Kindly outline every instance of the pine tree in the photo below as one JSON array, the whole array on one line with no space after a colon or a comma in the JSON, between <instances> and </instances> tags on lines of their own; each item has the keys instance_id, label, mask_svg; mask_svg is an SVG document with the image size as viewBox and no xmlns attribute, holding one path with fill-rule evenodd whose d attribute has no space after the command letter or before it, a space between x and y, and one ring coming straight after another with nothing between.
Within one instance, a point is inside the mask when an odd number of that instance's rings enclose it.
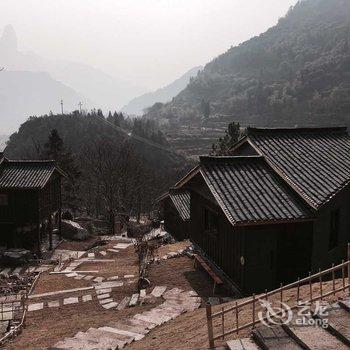
<instances>
[{"instance_id":1,"label":"pine tree","mask_svg":"<svg viewBox=\"0 0 350 350\"><path fill-rule=\"evenodd\" d=\"M63 178L63 183L62 200L63 206L71 210L75 215L79 207L80 198L79 197L79 179L81 175L80 169L74 156L71 152L64 147L64 143L57 130L53 129L50 134L47 142L44 146L44 149L42 157L43 158L51 160L55 160L58 166L67 174L67 178Z\"/></svg>"},{"instance_id":2,"label":"pine tree","mask_svg":"<svg viewBox=\"0 0 350 350\"><path fill-rule=\"evenodd\" d=\"M233 144L237 142L240 137L240 124L238 123L233 122L228 125L228 129L225 131L225 135L222 139L221 136L216 144L215 142L212 146L212 152L210 152L214 155L221 156L228 155L230 149L233 145Z\"/></svg>"}]
</instances>

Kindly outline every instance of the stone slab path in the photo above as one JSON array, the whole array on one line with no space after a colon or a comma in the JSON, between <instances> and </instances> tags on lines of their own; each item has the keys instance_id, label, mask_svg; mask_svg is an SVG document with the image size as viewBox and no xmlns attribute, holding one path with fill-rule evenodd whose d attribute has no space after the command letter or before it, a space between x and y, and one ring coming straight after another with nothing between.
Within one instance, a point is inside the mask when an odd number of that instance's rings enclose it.
<instances>
[{"instance_id":1,"label":"stone slab path","mask_svg":"<svg viewBox=\"0 0 350 350\"><path fill-rule=\"evenodd\" d=\"M164 302L158 306L148 311L133 316L128 318L120 319L116 316L116 322L111 322L99 328L91 328L84 332L77 333L74 337L66 338L52 346L50 350L93 350L109 350L122 349L132 342L141 340L153 329L158 326L175 318L184 313L193 311L200 307L201 302L201 298L194 296L189 292L185 292L179 289L175 288L163 294ZM127 304L127 300L125 299L118 305Z\"/></svg>"},{"instance_id":2,"label":"stone slab path","mask_svg":"<svg viewBox=\"0 0 350 350\"><path fill-rule=\"evenodd\" d=\"M166 286L156 286L151 293L154 297L161 297L163 293L164 293L167 288Z\"/></svg>"},{"instance_id":3,"label":"stone slab path","mask_svg":"<svg viewBox=\"0 0 350 350\"><path fill-rule=\"evenodd\" d=\"M28 310L29 312L42 310L42 309L47 308L55 308L68 305L75 304L83 302L92 301L93 299L91 294L87 294L80 297L69 297L57 300L36 303L32 303L28 305Z\"/></svg>"},{"instance_id":4,"label":"stone slab path","mask_svg":"<svg viewBox=\"0 0 350 350\"><path fill-rule=\"evenodd\" d=\"M71 289L62 290L50 292L36 294L32 294L27 297L30 299L41 298L43 297L54 296L67 293L77 292L91 290L95 288L91 286L92 287L86 287Z\"/></svg>"},{"instance_id":5,"label":"stone slab path","mask_svg":"<svg viewBox=\"0 0 350 350\"><path fill-rule=\"evenodd\" d=\"M134 244L132 243L119 243L113 247L116 249L125 249Z\"/></svg>"},{"instance_id":6,"label":"stone slab path","mask_svg":"<svg viewBox=\"0 0 350 350\"><path fill-rule=\"evenodd\" d=\"M83 251L74 251L70 250L56 249L53 254L51 258L53 260L57 260L66 261L72 258L76 259L81 257L82 256L87 252Z\"/></svg>"},{"instance_id":7,"label":"stone slab path","mask_svg":"<svg viewBox=\"0 0 350 350\"><path fill-rule=\"evenodd\" d=\"M48 265L50 266L42 265L44 266L26 267L6 268L0 268L0 274L4 275L8 275L19 274L19 275L27 273L38 272L36 273L48 271L49 269L53 267L54 266Z\"/></svg>"}]
</instances>

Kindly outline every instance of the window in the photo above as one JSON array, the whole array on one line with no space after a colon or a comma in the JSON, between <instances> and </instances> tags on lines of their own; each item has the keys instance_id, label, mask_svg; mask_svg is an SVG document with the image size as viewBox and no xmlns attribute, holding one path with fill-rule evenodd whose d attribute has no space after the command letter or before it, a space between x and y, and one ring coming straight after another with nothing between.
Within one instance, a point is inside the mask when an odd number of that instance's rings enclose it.
<instances>
[{"instance_id":1,"label":"window","mask_svg":"<svg viewBox=\"0 0 350 350\"><path fill-rule=\"evenodd\" d=\"M338 244L339 228L339 209L338 209L331 211L330 226L329 245L329 250L331 250L335 248Z\"/></svg>"},{"instance_id":2,"label":"window","mask_svg":"<svg viewBox=\"0 0 350 350\"><path fill-rule=\"evenodd\" d=\"M7 206L8 204L8 195L6 194L0 194L0 206Z\"/></svg>"},{"instance_id":3,"label":"window","mask_svg":"<svg viewBox=\"0 0 350 350\"><path fill-rule=\"evenodd\" d=\"M204 227L206 231L208 231L212 232L217 230L218 219L216 214L212 211L206 208L205 207L204 216Z\"/></svg>"}]
</instances>

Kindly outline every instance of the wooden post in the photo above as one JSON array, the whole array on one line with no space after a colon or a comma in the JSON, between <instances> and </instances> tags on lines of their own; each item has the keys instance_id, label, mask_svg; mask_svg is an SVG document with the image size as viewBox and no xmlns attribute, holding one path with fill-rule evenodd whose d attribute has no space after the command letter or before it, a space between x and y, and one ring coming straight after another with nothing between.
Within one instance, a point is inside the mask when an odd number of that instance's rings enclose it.
<instances>
[{"instance_id":1,"label":"wooden post","mask_svg":"<svg viewBox=\"0 0 350 350\"><path fill-rule=\"evenodd\" d=\"M222 313L221 317L222 315L222 321L221 319L222 323L222 338L224 341L225 335L225 328L224 321L225 323L224 314L224 307L222 307Z\"/></svg>"},{"instance_id":2,"label":"wooden post","mask_svg":"<svg viewBox=\"0 0 350 350\"><path fill-rule=\"evenodd\" d=\"M348 257L347 255L348 261L348 290L350 296L350 243L348 243Z\"/></svg>"},{"instance_id":3,"label":"wooden post","mask_svg":"<svg viewBox=\"0 0 350 350\"><path fill-rule=\"evenodd\" d=\"M36 227L37 225L36 229L37 233L37 258L40 258L41 256L41 234L40 221L38 221Z\"/></svg>"},{"instance_id":4,"label":"wooden post","mask_svg":"<svg viewBox=\"0 0 350 350\"><path fill-rule=\"evenodd\" d=\"M255 327L255 294L253 294L253 330Z\"/></svg>"},{"instance_id":5,"label":"wooden post","mask_svg":"<svg viewBox=\"0 0 350 350\"><path fill-rule=\"evenodd\" d=\"M53 239L52 241L53 227L52 216L50 213L49 218L49 223L48 221L49 229L49 250L51 251L53 248Z\"/></svg>"},{"instance_id":6,"label":"wooden post","mask_svg":"<svg viewBox=\"0 0 350 350\"><path fill-rule=\"evenodd\" d=\"M212 316L212 308L210 303L207 303L206 305L206 309L207 323L208 331L209 345L210 349L212 349L214 348L213 329L213 324L211 314Z\"/></svg>"},{"instance_id":7,"label":"wooden post","mask_svg":"<svg viewBox=\"0 0 350 350\"><path fill-rule=\"evenodd\" d=\"M299 304L300 296L300 277L298 277L297 290L297 304Z\"/></svg>"},{"instance_id":8,"label":"wooden post","mask_svg":"<svg viewBox=\"0 0 350 350\"><path fill-rule=\"evenodd\" d=\"M321 300L323 300L323 296L322 283L322 279L321 268L319 268L319 278L320 290L320 294Z\"/></svg>"},{"instance_id":9,"label":"wooden post","mask_svg":"<svg viewBox=\"0 0 350 350\"><path fill-rule=\"evenodd\" d=\"M345 291L345 272L344 263L345 263L343 259L342 261L342 279L343 291Z\"/></svg>"},{"instance_id":10,"label":"wooden post","mask_svg":"<svg viewBox=\"0 0 350 350\"><path fill-rule=\"evenodd\" d=\"M310 301L313 301L312 292L312 283L311 272L309 272L309 287L310 297Z\"/></svg>"},{"instance_id":11,"label":"wooden post","mask_svg":"<svg viewBox=\"0 0 350 350\"><path fill-rule=\"evenodd\" d=\"M334 295L336 294L335 289L336 291L335 284L335 275L334 266L335 266L333 262L332 265L332 281L333 291L333 295Z\"/></svg>"},{"instance_id":12,"label":"wooden post","mask_svg":"<svg viewBox=\"0 0 350 350\"><path fill-rule=\"evenodd\" d=\"M237 300L235 304L236 314L236 323L237 335L239 331L238 332L239 324L239 318L238 309L238 305Z\"/></svg>"},{"instance_id":13,"label":"wooden post","mask_svg":"<svg viewBox=\"0 0 350 350\"><path fill-rule=\"evenodd\" d=\"M280 300L282 304L283 301L283 283L281 283L280 286Z\"/></svg>"}]
</instances>

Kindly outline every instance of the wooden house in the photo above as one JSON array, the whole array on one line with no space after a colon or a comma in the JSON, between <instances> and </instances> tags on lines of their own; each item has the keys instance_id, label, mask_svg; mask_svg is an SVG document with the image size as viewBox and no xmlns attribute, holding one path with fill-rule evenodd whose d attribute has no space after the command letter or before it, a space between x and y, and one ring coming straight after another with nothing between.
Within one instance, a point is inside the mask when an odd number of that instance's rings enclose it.
<instances>
[{"instance_id":1,"label":"wooden house","mask_svg":"<svg viewBox=\"0 0 350 350\"><path fill-rule=\"evenodd\" d=\"M346 257L346 245L350 240L350 187L350 138L345 128L277 129L258 129L248 128L246 137L233 146L230 157L201 157L199 165L176 184L175 188L190 191L190 238L204 257L244 293L259 292L306 276L309 271L316 271L339 262Z\"/></svg>"},{"instance_id":2,"label":"wooden house","mask_svg":"<svg viewBox=\"0 0 350 350\"><path fill-rule=\"evenodd\" d=\"M64 174L56 165L54 161L14 161L1 156L0 163L0 246L8 248L25 248L37 253L41 253L42 244L47 237L49 249L52 249L52 234L55 226L60 234L61 224L61 180Z\"/></svg>"},{"instance_id":3,"label":"wooden house","mask_svg":"<svg viewBox=\"0 0 350 350\"><path fill-rule=\"evenodd\" d=\"M180 189L170 189L170 191L161 197L156 201L160 204L161 216L164 220L164 229L169 233L175 238L179 240L187 239L189 236L190 210L190 195L189 191Z\"/></svg>"}]
</instances>

